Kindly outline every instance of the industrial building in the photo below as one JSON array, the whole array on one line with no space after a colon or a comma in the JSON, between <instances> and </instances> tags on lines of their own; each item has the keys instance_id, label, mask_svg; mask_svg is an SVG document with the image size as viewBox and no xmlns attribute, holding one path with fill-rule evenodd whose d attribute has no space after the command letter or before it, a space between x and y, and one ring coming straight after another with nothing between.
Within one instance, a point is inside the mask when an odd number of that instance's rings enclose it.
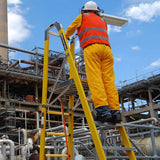
<instances>
[{"instance_id":1,"label":"industrial building","mask_svg":"<svg viewBox=\"0 0 160 160\"><path fill-rule=\"evenodd\" d=\"M40 136L42 116L42 86L43 80L44 54L44 48L40 47L35 47L32 51L8 45L7 20L7 4L5 0L1 0L0 3L0 160L28 160L39 159L40 140ZM159 118L160 104L160 90L159 88L160 72L158 71L151 74L143 75L134 81L126 81L118 88L121 111L123 122L131 141L137 159L160 159L160 148L158 143L160 136ZM82 105L79 101L79 96L73 79L70 79L70 72L68 69L68 65L64 51L60 52L49 50L48 73L48 80L47 99L52 102L48 107L49 111L57 112L57 115L47 114L46 119L46 130L50 130L59 132L64 130L63 123L64 119L62 115L58 114L62 110L59 98L63 100L64 108L64 112L70 111L68 107L70 95L74 95L74 112L73 129L74 133L73 137L74 147L74 160L77 156L81 160L85 159L89 160L93 159L98 160L97 154L95 148L86 119ZM110 125L106 127L105 124L101 126L97 124L97 128L103 145L105 145L104 149L108 159L128 159L125 148L121 142L121 137L118 131L117 127L121 128L121 125L114 126ZM48 154L53 153L60 153L64 154L66 151L66 145L63 136L48 136L46 139L46 149ZM76 53L75 64L84 90L86 95L87 99L91 100L86 78L83 54L81 51L80 53ZM8 59L8 54L11 52L15 52L18 54L25 54L30 56L30 59ZM89 101L90 110L93 111L93 105L91 101ZM57 83L52 97L50 97L55 83ZM54 159L58 160L64 158L55 158L47 157L46 160ZM66 129L68 126L68 118L66 118Z\"/></svg>"}]
</instances>

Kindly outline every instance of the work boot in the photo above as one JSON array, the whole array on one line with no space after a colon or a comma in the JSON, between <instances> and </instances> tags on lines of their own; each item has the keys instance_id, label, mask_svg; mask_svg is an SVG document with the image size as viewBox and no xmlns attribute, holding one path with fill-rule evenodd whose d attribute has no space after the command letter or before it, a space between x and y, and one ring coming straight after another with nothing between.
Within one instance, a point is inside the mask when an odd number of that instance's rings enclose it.
<instances>
[{"instance_id":1,"label":"work boot","mask_svg":"<svg viewBox=\"0 0 160 160\"><path fill-rule=\"evenodd\" d=\"M111 111L112 119L113 123L119 123L123 120L122 119L121 115L120 110L113 110Z\"/></svg>"},{"instance_id":2,"label":"work boot","mask_svg":"<svg viewBox=\"0 0 160 160\"><path fill-rule=\"evenodd\" d=\"M97 121L101 121L102 123L107 122L111 122L112 116L110 112L110 110L108 106L101 106L95 109L96 113L95 120Z\"/></svg>"}]
</instances>

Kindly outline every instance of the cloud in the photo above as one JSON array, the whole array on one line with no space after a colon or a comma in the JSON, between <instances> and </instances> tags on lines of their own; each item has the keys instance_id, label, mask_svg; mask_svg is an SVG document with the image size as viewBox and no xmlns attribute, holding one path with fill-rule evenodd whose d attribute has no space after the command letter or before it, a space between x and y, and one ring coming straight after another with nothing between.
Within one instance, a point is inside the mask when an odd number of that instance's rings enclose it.
<instances>
[{"instance_id":1,"label":"cloud","mask_svg":"<svg viewBox=\"0 0 160 160\"><path fill-rule=\"evenodd\" d=\"M122 30L121 31L121 27L117 26L114 26L108 25L108 33L113 32L121 32Z\"/></svg>"},{"instance_id":2,"label":"cloud","mask_svg":"<svg viewBox=\"0 0 160 160\"><path fill-rule=\"evenodd\" d=\"M22 3L21 0L8 0L8 2L7 0L8 4L21 4Z\"/></svg>"},{"instance_id":3,"label":"cloud","mask_svg":"<svg viewBox=\"0 0 160 160\"><path fill-rule=\"evenodd\" d=\"M149 22L149 21L153 20L154 17L160 16L160 1L156 0L158 1L155 1L151 3L141 3L137 6L133 6L129 8L125 11L125 14L126 16L132 18L130 19L134 19L145 22Z\"/></svg>"},{"instance_id":4,"label":"cloud","mask_svg":"<svg viewBox=\"0 0 160 160\"><path fill-rule=\"evenodd\" d=\"M126 35L130 37L134 37L135 36L141 34L141 30L137 29L138 30L132 30L127 32Z\"/></svg>"},{"instance_id":5,"label":"cloud","mask_svg":"<svg viewBox=\"0 0 160 160\"><path fill-rule=\"evenodd\" d=\"M144 69L149 69L153 68L158 67L160 66L160 58L150 64L149 66Z\"/></svg>"},{"instance_id":6,"label":"cloud","mask_svg":"<svg viewBox=\"0 0 160 160\"><path fill-rule=\"evenodd\" d=\"M152 67L156 67L160 66L160 58L154 62L153 62L149 65Z\"/></svg>"},{"instance_id":7,"label":"cloud","mask_svg":"<svg viewBox=\"0 0 160 160\"><path fill-rule=\"evenodd\" d=\"M9 44L14 45L18 43L22 42L28 38L29 38L30 34L31 34L30 30L31 26L29 25L27 21L23 15L23 13L22 9L21 9L19 4L23 3L19 0L9 0L7 3L12 5L8 5L8 38Z\"/></svg>"},{"instance_id":8,"label":"cloud","mask_svg":"<svg viewBox=\"0 0 160 160\"><path fill-rule=\"evenodd\" d=\"M140 50L140 47L138 46L132 46L131 49L134 50Z\"/></svg>"},{"instance_id":9,"label":"cloud","mask_svg":"<svg viewBox=\"0 0 160 160\"><path fill-rule=\"evenodd\" d=\"M78 39L75 43L75 49L80 49L80 43Z\"/></svg>"},{"instance_id":10,"label":"cloud","mask_svg":"<svg viewBox=\"0 0 160 160\"><path fill-rule=\"evenodd\" d=\"M120 57L114 57L114 61L115 60L119 62L122 61L122 58Z\"/></svg>"}]
</instances>

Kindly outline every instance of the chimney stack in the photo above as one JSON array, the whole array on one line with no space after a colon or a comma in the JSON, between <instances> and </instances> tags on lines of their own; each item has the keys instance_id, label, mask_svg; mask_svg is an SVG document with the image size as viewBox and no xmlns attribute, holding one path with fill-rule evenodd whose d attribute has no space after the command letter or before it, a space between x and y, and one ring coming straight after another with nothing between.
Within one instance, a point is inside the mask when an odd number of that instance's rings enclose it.
<instances>
[{"instance_id":1,"label":"chimney stack","mask_svg":"<svg viewBox=\"0 0 160 160\"><path fill-rule=\"evenodd\" d=\"M2 43L8 45L8 25L7 10L7 0L0 0L0 43ZM7 63L8 59L8 49L7 49L0 47L0 59L3 63Z\"/></svg>"}]
</instances>

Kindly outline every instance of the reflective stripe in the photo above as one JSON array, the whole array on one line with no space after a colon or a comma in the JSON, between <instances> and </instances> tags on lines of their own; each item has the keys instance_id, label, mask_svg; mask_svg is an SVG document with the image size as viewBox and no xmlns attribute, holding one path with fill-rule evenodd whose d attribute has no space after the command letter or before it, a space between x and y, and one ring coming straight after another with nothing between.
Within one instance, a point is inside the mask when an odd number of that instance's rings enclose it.
<instances>
[{"instance_id":1,"label":"reflective stripe","mask_svg":"<svg viewBox=\"0 0 160 160\"><path fill-rule=\"evenodd\" d=\"M89 16L89 14L87 13L83 13L86 15L84 16Z\"/></svg>"},{"instance_id":2,"label":"reflective stripe","mask_svg":"<svg viewBox=\"0 0 160 160\"><path fill-rule=\"evenodd\" d=\"M85 33L87 31L93 30L102 31L106 32L108 34L106 29L95 27L89 27L83 30L79 33L79 37L81 37L81 35Z\"/></svg>"},{"instance_id":3,"label":"reflective stripe","mask_svg":"<svg viewBox=\"0 0 160 160\"><path fill-rule=\"evenodd\" d=\"M82 46L84 42L85 42L90 39L100 39L107 40L108 42L108 38L106 37L98 36L92 35L94 36L90 36L83 39L80 44Z\"/></svg>"}]
</instances>

